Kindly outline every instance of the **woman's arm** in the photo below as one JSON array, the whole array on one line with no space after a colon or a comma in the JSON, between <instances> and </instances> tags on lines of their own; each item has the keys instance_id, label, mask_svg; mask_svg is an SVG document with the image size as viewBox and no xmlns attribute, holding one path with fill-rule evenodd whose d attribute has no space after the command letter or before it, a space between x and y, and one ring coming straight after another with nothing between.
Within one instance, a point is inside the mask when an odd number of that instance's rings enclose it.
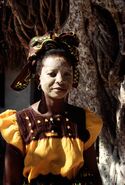
<instances>
[{"instance_id":1,"label":"woman's arm","mask_svg":"<svg viewBox=\"0 0 125 185\"><path fill-rule=\"evenodd\" d=\"M94 148L94 145L93 145L85 151L84 152L84 158L85 164L84 164L86 169L88 169L86 170L94 175L94 184L92 185L102 185L102 182L100 174L98 168L96 156L96 152Z\"/></svg>"},{"instance_id":2,"label":"woman's arm","mask_svg":"<svg viewBox=\"0 0 125 185\"><path fill-rule=\"evenodd\" d=\"M23 179L23 174L22 176L23 170L23 158L22 154L17 148L12 145L8 144L6 144L5 159L4 166L4 170L3 185L22 185Z\"/></svg>"}]
</instances>

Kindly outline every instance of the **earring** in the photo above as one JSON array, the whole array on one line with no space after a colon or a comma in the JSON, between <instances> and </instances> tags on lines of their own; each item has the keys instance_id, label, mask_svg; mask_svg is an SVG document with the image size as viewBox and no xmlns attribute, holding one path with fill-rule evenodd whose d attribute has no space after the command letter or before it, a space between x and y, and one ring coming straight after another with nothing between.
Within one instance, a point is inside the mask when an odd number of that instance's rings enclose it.
<instances>
[{"instance_id":1,"label":"earring","mask_svg":"<svg viewBox=\"0 0 125 185\"><path fill-rule=\"evenodd\" d=\"M40 92L41 89L41 85L39 84L37 88Z\"/></svg>"}]
</instances>

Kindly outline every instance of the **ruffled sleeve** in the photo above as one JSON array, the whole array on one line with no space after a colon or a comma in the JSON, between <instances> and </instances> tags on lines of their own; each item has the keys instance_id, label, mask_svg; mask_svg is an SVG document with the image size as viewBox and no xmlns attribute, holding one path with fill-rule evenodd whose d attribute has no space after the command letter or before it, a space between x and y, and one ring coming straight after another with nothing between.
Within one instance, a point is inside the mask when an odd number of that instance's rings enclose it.
<instances>
[{"instance_id":1,"label":"ruffled sleeve","mask_svg":"<svg viewBox=\"0 0 125 185\"><path fill-rule=\"evenodd\" d=\"M0 114L0 131L2 135L2 136L7 143L10 144L11 144L16 147L23 153L24 153L24 149L22 139L20 134L18 125L16 119L16 110L6 110L6 111Z\"/></svg>"},{"instance_id":2,"label":"ruffled sleeve","mask_svg":"<svg viewBox=\"0 0 125 185\"><path fill-rule=\"evenodd\" d=\"M85 144L85 149L86 151L89 147L93 146L92 145L96 140L101 131L103 125L102 122L101 118L94 113L89 111L90 110L86 110L86 127L90 134L90 138L89 139Z\"/></svg>"}]
</instances>

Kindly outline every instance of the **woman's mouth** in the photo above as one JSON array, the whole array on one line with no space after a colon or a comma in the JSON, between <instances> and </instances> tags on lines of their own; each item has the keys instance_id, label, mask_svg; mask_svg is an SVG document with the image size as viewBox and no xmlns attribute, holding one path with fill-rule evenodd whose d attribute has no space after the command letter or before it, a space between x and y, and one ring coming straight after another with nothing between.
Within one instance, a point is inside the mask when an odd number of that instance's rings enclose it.
<instances>
[{"instance_id":1,"label":"woman's mouth","mask_svg":"<svg viewBox=\"0 0 125 185\"><path fill-rule=\"evenodd\" d=\"M62 91L66 91L66 88L62 87L54 87L53 90Z\"/></svg>"}]
</instances>

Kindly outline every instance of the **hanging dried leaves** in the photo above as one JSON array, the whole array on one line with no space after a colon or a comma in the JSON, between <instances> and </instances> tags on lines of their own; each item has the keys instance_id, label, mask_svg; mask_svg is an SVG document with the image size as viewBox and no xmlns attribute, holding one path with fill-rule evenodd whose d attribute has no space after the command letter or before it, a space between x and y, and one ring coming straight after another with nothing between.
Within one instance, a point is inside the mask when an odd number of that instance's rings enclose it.
<instances>
[{"instance_id":1,"label":"hanging dried leaves","mask_svg":"<svg viewBox=\"0 0 125 185\"><path fill-rule=\"evenodd\" d=\"M69 12L69 0L68 1L62 0L47 0L49 1L43 0L21 0L23 1L13 0L3 1L1 0L0 3L0 11L1 9L0 18L1 25L0 29L2 36L3 41L6 46L0 45L3 49L7 48L7 57L9 57L9 59L7 59L7 63L11 65L15 64L16 66L20 63L22 64L26 59L26 57L25 57L28 47L29 40L34 36L37 35L41 35L48 31L53 30L54 30L58 31L65 22L68 16ZM21 55L22 53L23 57L16 58L19 57L16 55ZM22 61L19 59L23 58Z\"/></svg>"}]
</instances>

